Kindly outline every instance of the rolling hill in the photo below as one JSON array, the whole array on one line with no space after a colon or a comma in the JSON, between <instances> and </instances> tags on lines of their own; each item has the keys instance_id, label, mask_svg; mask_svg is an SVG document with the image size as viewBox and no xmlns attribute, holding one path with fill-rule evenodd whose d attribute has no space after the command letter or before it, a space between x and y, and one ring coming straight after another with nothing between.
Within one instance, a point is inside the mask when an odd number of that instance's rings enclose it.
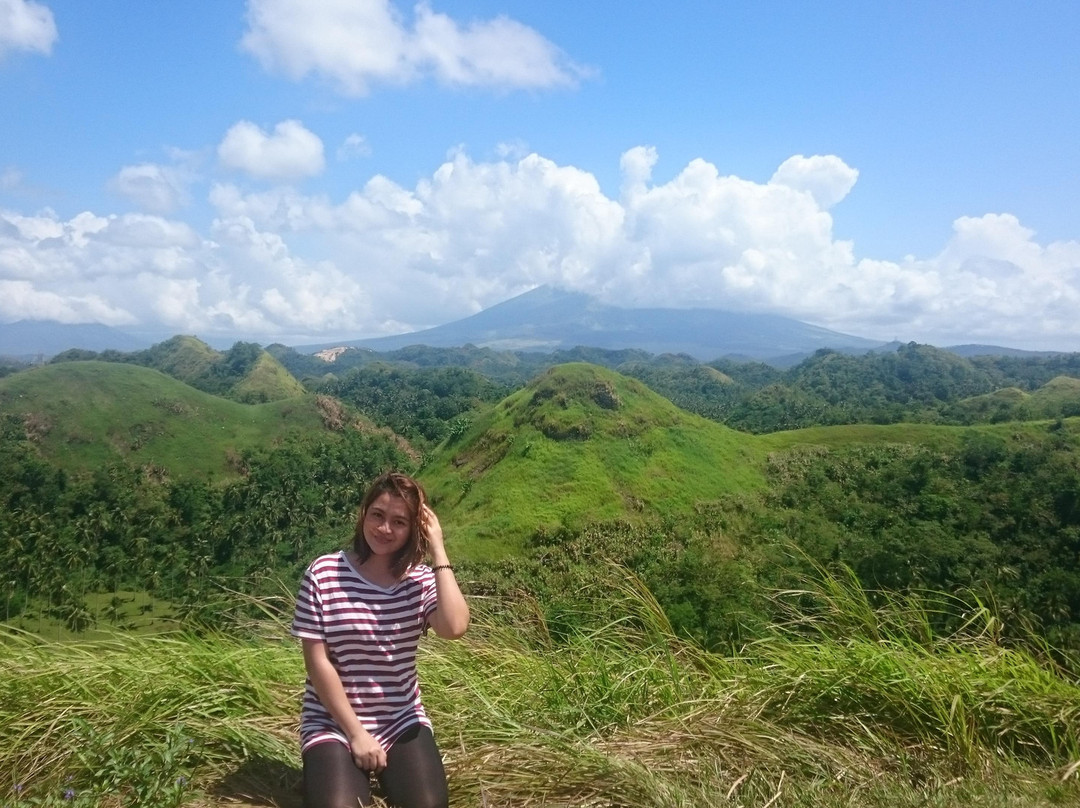
<instances>
[{"instance_id":1,"label":"rolling hill","mask_svg":"<svg viewBox=\"0 0 1080 808\"><path fill-rule=\"evenodd\" d=\"M1030 393L1014 387L1006 387L984 395L970 397L957 402L952 406L956 412L965 414L974 420L993 421L1044 419L1080 415L1080 379L1062 375L1054 378Z\"/></svg>"},{"instance_id":2,"label":"rolling hill","mask_svg":"<svg viewBox=\"0 0 1080 808\"><path fill-rule=\"evenodd\" d=\"M227 351L218 351L194 336L177 335L143 350L125 353L116 351L96 352L74 349L60 353L52 359L52 363L95 360L133 364L158 370L197 389L245 403L259 403L294 397L305 393L305 387L273 355L254 343L239 342Z\"/></svg>"},{"instance_id":3,"label":"rolling hill","mask_svg":"<svg viewBox=\"0 0 1080 808\"><path fill-rule=\"evenodd\" d=\"M753 495L766 489L769 458L805 446L839 450L861 444L898 444L955 447L971 433L1010 436L1032 428L1045 432L1046 425L1001 424L969 427L903 423L887 425L854 424L751 435L684 411L637 380L594 364L569 363L553 367L501 401L456 421L451 436L428 457L420 474L463 556L479 559L501 557L514 552L533 534L614 522L637 524L684 517L732 496ZM84 361L52 364L0 379L0 413L17 417L45 459L66 470L95 469L120 460L170 476L227 477L236 474L236 460L245 449L272 446L292 436L341 428L342 405L325 396L303 395L267 404L244 404L201 392L159 371L124 363ZM1073 395L1076 379L1062 379L1048 385L1046 395ZM1015 400L1019 391L1000 395Z\"/></svg>"},{"instance_id":4,"label":"rolling hill","mask_svg":"<svg viewBox=\"0 0 1080 808\"><path fill-rule=\"evenodd\" d=\"M46 365L0 379L0 413L21 417L44 457L59 467L73 470L101 467L116 459L161 469L172 475L234 475L228 459L247 448L270 445L292 434L326 429L317 396L305 395L263 404L244 404L204 393L157 370L121 363L86 361Z\"/></svg>"},{"instance_id":5,"label":"rolling hill","mask_svg":"<svg viewBox=\"0 0 1080 808\"><path fill-rule=\"evenodd\" d=\"M745 434L680 409L639 382L597 365L573 363L556 366L481 416L441 447L422 475L435 503L444 510L470 556L497 556L512 550L537 530L573 529L595 522L679 518L729 495L751 493L766 488L765 465L770 454L804 446L841 447L859 443L916 443L954 446L969 427L906 424L823 427L761 435Z\"/></svg>"}]
</instances>

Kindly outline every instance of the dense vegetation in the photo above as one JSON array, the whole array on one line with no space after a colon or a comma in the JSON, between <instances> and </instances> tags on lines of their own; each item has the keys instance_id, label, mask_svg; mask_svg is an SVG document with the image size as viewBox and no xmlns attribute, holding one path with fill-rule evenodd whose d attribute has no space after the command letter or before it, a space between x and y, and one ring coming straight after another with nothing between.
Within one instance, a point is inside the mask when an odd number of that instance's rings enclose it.
<instances>
[{"instance_id":1,"label":"dense vegetation","mask_svg":"<svg viewBox=\"0 0 1080 808\"><path fill-rule=\"evenodd\" d=\"M570 594L591 583L596 552L627 565L650 586L678 632L712 649L749 642L771 616L762 599L811 562L848 564L870 588L971 592L999 604L1011 629L1034 625L1064 648L1080 648L1080 570L1076 561L1080 526L1080 481L1075 420L997 427L867 426L795 431L756 438L689 415L630 378L581 363L557 366L492 406L502 388L463 368L397 368L377 361L323 382L358 409L394 425L417 418L416 443L431 446L440 432L446 439L422 458L393 435L349 425L349 409L314 396L307 427L240 444L234 423L257 424L264 405L224 404L237 410L212 411L210 399L185 403L163 377L140 396L125 386L124 413L139 430L141 448L125 455L91 456L85 473L59 460L78 448L59 426L42 427L40 411L18 410L12 398L40 395L28 382L41 378L57 398L64 377L75 379L87 404L106 393L91 390L84 370L118 384L144 380L141 369L113 375L106 363L59 364L5 380L0 399L8 402L0 444L0 524L8 615L44 608L77 629L105 620L88 606L87 593L145 588L207 615L211 589L258 589L272 575L291 580L312 554L347 541L357 494L372 476L390 465L420 471L458 541L458 556L475 563L477 591L527 591L541 599L553 624L565 623L576 608ZM150 451L159 434L186 433L192 411L213 412L232 441L218 444L222 467L215 476L183 468L197 450L186 444ZM175 403L163 410L186 423L146 426L162 399ZM315 418L337 420L333 429L314 429ZM763 379L760 367L751 366L746 377Z\"/></svg>"},{"instance_id":2,"label":"dense vegetation","mask_svg":"<svg viewBox=\"0 0 1080 808\"><path fill-rule=\"evenodd\" d=\"M352 369L339 378L333 377L313 386L315 390L346 402L378 423L417 444L435 446L468 419L468 415L484 404L492 404L510 393L512 388L490 381L474 371L458 367L412 369L383 363L376 363Z\"/></svg>"},{"instance_id":3,"label":"dense vegetation","mask_svg":"<svg viewBox=\"0 0 1080 808\"><path fill-rule=\"evenodd\" d=\"M37 458L19 420L4 415L0 440L0 568L5 569L6 615L14 620L31 598L47 602L52 613L73 629L90 628L99 618L87 610L85 598L91 592L145 589L180 603L188 610L206 608L223 587L259 590L261 581L280 574L293 579L313 554L344 543L359 493L374 476L388 466L408 466L408 460L388 438L350 430L314 441L310 439L246 451L236 458L239 475L219 484L195 478L156 477L153 470L115 462L85 475L70 475Z\"/></svg>"},{"instance_id":4,"label":"dense vegetation","mask_svg":"<svg viewBox=\"0 0 1080 808\"><path fill-rule=\"evenodd\" d=\"M1080 415L1080 391L1075 386L1068 394L1039 394L1040 389L1059 377L1080 378L1080 353L1021 359L1013 357L961 357L946 351L914 343L900 346L897 350L856 356L823 350L785 372L762 364L719 361L703 365L695 363L637 364L619 370L636 376L683 407L744 431L765 432L834 424L921 422L957 424L984 423ZM992 396L1003 389L1015 391L1014 395ZM975 397L985 397L981 403L971 403Z\"/></svg>"},{"instance_id":5,"label":"dense vegetation","mask_svg":"<svg viewBox=\"0 0 1080 808\"><path fill-rule=\"evenodd\" d=\"M1080 415L1080 382L1080 357L1080 353L1021 356L963 356L931 346L909 343L894 350L852 355L824 349L786 370L762 363L720 359L705 364L684 355L652 355L642 351L581 348L548 354L502 351L472 347L441 349L418 346L380 354L367 350L349 349L328 362L283 346L270 346L267 350L310 389L317 390L337 377L377 363L407 371L455 368L467 370L504 387L517 389L550 367L573 362L589 362L640 380L684 409L741 430L759 433L832 424L921 422L964 425ZM412 396L430 393L424 373L405 374L394 383L416 386ZM376 407L367 414L379 421ZM379 377L368 377L369 382L379 386Z\"/></svg>"}]
</instances>

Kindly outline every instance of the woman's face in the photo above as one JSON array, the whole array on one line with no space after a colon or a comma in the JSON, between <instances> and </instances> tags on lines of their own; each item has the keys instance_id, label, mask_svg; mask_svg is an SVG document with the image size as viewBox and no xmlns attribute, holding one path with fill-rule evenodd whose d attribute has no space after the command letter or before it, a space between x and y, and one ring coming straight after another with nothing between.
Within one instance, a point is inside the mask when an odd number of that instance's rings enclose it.
<instances>
[{"instance_id":1,"label":"woman's face","mask_svg":"<svg viewBox=\"0 0 1080 808\"><path fill-rule=\"evenodd\" d=\"M365 514L363 524L364 537L373 554L380 556L391 556L401 550L408 541L412 525L411 517L407 504L402 498L388 492L382 494L372 501Z\"/></svg>"}]
</instances>

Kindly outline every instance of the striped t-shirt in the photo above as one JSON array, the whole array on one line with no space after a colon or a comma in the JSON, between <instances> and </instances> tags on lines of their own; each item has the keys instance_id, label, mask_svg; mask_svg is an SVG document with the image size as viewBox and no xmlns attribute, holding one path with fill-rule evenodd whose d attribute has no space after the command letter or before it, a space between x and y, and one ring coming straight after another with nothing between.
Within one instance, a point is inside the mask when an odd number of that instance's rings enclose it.
<instances>
[{"instance_id":1,"label":"striped t-shirt","mask_svg":"<svg viewBox=\"0 0 1080 808\"><path fill-rule=\"evenodd\" d=\"M315 558L304 574L299 591L291 633L298 638L324 641L328 656L339 675L350 702L362 725L387 750L406 728L417 723L432 726L421 703L416 664L418 642L437 603L434 574L428 565L413 566L401 581L386 589L363 578L343 551ZM347 738L320 701L308 677L303 700L300 731L302 752L323 741L337 740L348 745Z\"/></svg>"}]
</instances>

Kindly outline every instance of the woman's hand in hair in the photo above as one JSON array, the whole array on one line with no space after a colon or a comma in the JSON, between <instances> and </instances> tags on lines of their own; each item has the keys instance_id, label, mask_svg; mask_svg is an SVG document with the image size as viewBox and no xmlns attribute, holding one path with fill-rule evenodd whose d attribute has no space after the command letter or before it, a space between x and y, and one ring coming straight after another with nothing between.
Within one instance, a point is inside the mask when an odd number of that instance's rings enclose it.
<instances>
[{"instance_id":1,"label":"woman's hand in hair","mask_svg":"<svg viewBox=\"0 0 1080 808\"><path fill-rule=\"evenodd\" d=\"M428 538L428 552L434 573L437 592L437 606L429 617L429 623L439 637L451 639L460 638L465 632L470 622L470 612L466 601L462 594L445 549L442 527L434 511L425 504L420 511L421 525Z\"/></svg>"},{"instance_id":2,"label":"woman's hand in hair","mask_svg":"<svg viewBox=\"0 0 1080 808\"><path fill-rule=\"evenodd\" d=\"M426 539L428 553L437 564L445 550L443 532L440 522L434 511L426 503L421 506L419 517L421 529Z\"/></svg>"}]
</instances>

